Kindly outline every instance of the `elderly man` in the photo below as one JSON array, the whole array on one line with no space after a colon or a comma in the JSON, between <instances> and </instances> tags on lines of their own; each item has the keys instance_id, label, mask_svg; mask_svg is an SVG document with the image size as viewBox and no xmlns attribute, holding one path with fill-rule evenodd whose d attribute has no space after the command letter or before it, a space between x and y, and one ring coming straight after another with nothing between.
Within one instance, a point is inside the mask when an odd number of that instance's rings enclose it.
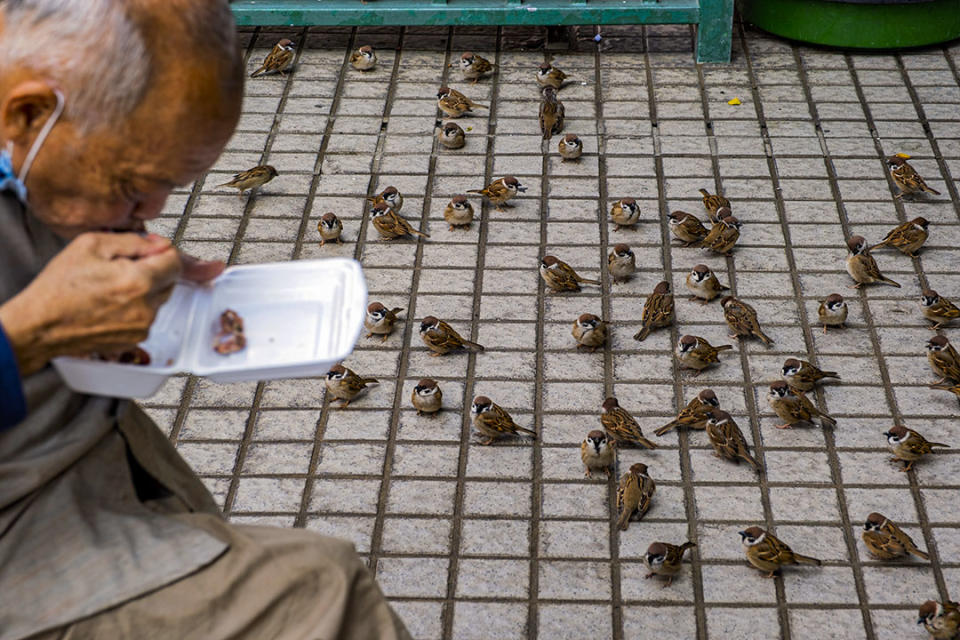
<instances>
[{"instance_id":1,"label":"elderly man","mask_svg":"<svg viewBox=\"0 0 960 640\"><path fill-rule=\"evenodd\" d=\"M144 221L157 217L172 187L194 181L217 157L239 119L243 69L226 0L5 0L0 3L0 291L0 415L9 425L0 436L0 638L125 638L388 639L409 637L350 544L299 530L231 526L221 518L212 498L154 424L132 403L71 393L48 363L56 355L117 351L144 339L157 310L179 277L202 281L216 276L224 265L187 259L162 238L140 234Z\"/></svg>"}]
</instances>

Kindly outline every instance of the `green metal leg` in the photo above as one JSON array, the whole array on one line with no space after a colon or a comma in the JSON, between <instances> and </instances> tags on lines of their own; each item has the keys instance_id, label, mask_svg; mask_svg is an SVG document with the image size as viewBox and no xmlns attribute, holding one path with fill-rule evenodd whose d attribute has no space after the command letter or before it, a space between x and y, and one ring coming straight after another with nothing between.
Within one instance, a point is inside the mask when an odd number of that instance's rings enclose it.
<instances>
[{"instance_id":1,"label":"green metal leg","mask_svg":"<svg viewBox=\"0 0 960 640\"><path fill-rule=\"evenodd\" d=\"M730 61L732 40L733 0L700 0L700 18L697 33L697 61L701 63L725 63Z\"/></svg>"}]
</instances>

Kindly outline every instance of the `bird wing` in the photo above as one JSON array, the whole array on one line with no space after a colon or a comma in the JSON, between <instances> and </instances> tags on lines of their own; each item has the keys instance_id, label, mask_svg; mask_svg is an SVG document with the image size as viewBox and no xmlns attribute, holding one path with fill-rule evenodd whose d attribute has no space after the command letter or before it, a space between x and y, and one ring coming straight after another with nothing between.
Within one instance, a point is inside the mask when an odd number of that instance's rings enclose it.
<instances>
[{"instance_id":1,"label":"bird wing","mask_svg":"<svg viewBox=\"0 0 960 640\"><path fill-rule=\"evenodd\" d=\"M945 377L954 380L960 380L960 357L952 346L945 352L932 352L930 355L931 360L943 373Z\"/></svg>"},{"instance_id":2,"label":"bird wing","mask_svg":"<svg viewBox=\"0 0 960 640\"><path fill-rule=\"evenodd\" d=\"M642 326L657 326L668 323L672 317L674 312L674 302L672 294L662 294L654 293L646 300L642 313L641 320Z\"/></svg>"},{"instance_id":3,"label":"bird wing","mask_svg":"<svg viewBox=\"0 0 960 640\"><path fill-rule=\"evenodd\" d=\"M763 547L759 549L757 553L759 558L768 562L780 565L791 564L795 563L795 557L790 547L769 533L767 533Z\"/></svg>"},{"instance_id":4,"label":"bird wing","mask_svg":"<svg viewBox=\"0 0 960 640\"><path fill-rule=\"evenodd\" d=\"M605 429L618 440L633 442L638 438L642 438L642 432L639 426L629 413L620 407L601 414L601 422Z\"/></svg>"}]
</instances>

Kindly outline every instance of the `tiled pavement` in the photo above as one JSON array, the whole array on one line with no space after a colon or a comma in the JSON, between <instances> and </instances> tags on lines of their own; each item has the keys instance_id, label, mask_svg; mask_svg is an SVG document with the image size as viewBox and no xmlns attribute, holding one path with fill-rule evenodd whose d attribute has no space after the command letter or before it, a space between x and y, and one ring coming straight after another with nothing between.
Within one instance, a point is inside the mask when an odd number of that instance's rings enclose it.
<instances>
[{"instance_id":1,"label":"tiled pavement","mask_svg":"<svg viewBox=\"0 0 960 640\"><path fill-rule=\"evenodd\" d=\"M172 198L155 228L195 254L243 263L350 255L363 262L372 299L405 308L402 323L386 343L362 339L347 365L384 383L346 410L328 410L320 379L219 386L202 379L178 378L145 405L216 494L233 522L305 527L354 540L417 638L924 638L915 621L916 606L925 599L960 595L960 525L956 447L901 473L888 460L882 431L897 422L957 446L960 406L951 395L933 390L923 346L931 334L917 307L921 283L960 299L960 85L960 46L896 55L848 55L790 45L738 27L732 65L693 65L691 32L684 28L606 29L598 52L585 28L580 52L547 54L574 82L562 91L570 130L585 140L586 154L578 164L559 162L554 141L542 155L533 70L545 54L515 47L528 33L485 29L295 30L299 64L291 77L250 80L240 129L210 176ZM707 385L731 409L768 471L762 476L713 458L704 432L668 434L655 452L624 449L617 470L642 459L659 485L653 507L645 521L618 535L611 507L615 484L583 478L577 445L597 425L600 401L613 392L650 432ZM720 310L678 299L679 327L634 342L644 296L665 276L683 293L682 277L697 262L709 264L743 298L755 305L776 343L770 350L751 341L695 380L677 370L670 348L680 330L727 343ZM763 394L789 356L801 356L841 373L842 381L817 391L817 402L840 420L837 429L777 430ZM746 225L733 259L671 245L663 216L679 208L701 214L697 188L721 189ZM905 286L849 290L843 239L855 231L876 242L892 226L919 214L932 221L931 239L918 261L894 252L877 252L881 268ZM770 581L745 564L736 531L754 523L772 529L797 550L825 559L825 567L789 570ZM507 214L483 206L471 231L448 231L440 216L449 197L511 172L530 188ZM865 555L858 527L874 509L894 518L932 555L932 561L882 564ZM459 122L469 130L466 149L449 152L434 145L435 88L446 81L493 108ZM402 214L433 234L427 242L382 243L370 225L363 198L391 183L406 195ZM469 398L488 394L542 438L481 447L471 441ZM415 331L420 317L436 314L488 348L483 354L429 358ZM689 539L699 545L672 588L644 578L641 556L650 542ZM545 295L537 274L537 257L552 252L604 284L575 295ZM881 157L906 151L941 197L895 200ZM612 344L596 354L576 353L569 332L574 317L587 310L613 321ZM282 173L255 197L241 199L213 185L264 160ZM610 245L622 240L634 247L641 269L631 283L614 286L601 268ZM822 335L815 323L817 302L835 290L847 296L851 328ZM445 65L467 48L495 60L500 73L468 86ZM439 379L447 409L437 417L417 417L408 400L417 378ZM614 232L606 217L610 202L626 195L640 200L644 219L636 231ZM344 219L346 245L319 248L315 222L328 210ZM349 49L374 44L381 64L365 75L344 65ZM244 32L251 70L281 32Z\"/></svg>"}]
</instances>

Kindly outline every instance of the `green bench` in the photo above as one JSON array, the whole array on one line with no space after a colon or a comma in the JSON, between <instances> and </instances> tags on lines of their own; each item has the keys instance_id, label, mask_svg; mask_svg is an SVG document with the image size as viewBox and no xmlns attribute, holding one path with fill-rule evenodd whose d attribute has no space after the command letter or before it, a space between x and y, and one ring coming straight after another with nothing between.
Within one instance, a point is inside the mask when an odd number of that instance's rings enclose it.
<instances>
[{"instance_id":1,"label":"green bench","mask_svg":"<svg viewBox=\"0 0 960 640\"><path fill-rule=\"evenodd\" d=\"M240 26L348 26L503 25L595 25L632 24L697 24L697 62L729 62L732 34L733 0L371 0L365 4L358 0L235 0L231 5Z\"/></svg>"}]
</instances>

